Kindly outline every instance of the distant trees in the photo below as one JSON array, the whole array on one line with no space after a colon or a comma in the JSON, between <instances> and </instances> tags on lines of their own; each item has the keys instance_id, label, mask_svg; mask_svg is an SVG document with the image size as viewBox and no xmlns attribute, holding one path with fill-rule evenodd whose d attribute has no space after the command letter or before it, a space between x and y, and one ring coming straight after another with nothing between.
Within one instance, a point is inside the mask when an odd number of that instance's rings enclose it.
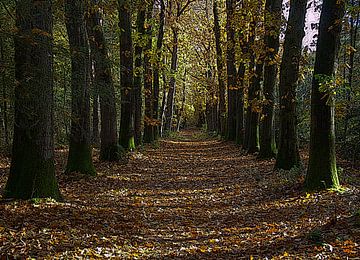
<instances>
[{"instance_id":1,"label":"distant trees","mask_svg":"<svg viewBox=\"0 0 360 260\"><path fill-rule=\"evenodd\" d=\"M16 77L15 100L15 114L14 135L10 173L4 192L4 197L9 198L24 199L50 197L60 201L61 197L55 176L53 131L54 133L53 114L53 37L52 1L33 2L29 0L16 2L16 26L18 30L14 38L15 42L15 73Z\"/></svg>"}]
</instances>

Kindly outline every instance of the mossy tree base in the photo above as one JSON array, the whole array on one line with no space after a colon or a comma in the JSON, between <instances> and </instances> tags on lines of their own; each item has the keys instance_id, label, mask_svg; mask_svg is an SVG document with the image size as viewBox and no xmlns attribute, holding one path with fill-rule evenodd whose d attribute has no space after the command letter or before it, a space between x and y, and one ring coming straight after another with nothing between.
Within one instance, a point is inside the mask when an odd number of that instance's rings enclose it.
<instances>
[{"instance_id":1,"label":"mossy tree base","mask_svg":"<svg viewBox=\"0 0 360 260\"><path fill-rule=\"evenodd\" d=\"M72 141L71 140L70 145L68 160L65 172L65 174L70 174L73 172L77 172L81 174L93 176L96 176L96 170L92 162L92 156L91 147L89 144L83 143L79 143Z\"/></svg>"},{"instance_id":2,"label":"mossy tree base","mask_svg":"<svg viewBox=\"0 0 360 260\"><path fill-rule=\"evenodd\" d=\"M17 154L13 157L8 180L5 188L4 195L5 198L23 199L42 198L52 198L61 202L62 198L60 193L55 175L54 159L52 158L45 160L39 160L39 157L32 151L28 151L28 153Z\"/></svg>"}]
</instances>

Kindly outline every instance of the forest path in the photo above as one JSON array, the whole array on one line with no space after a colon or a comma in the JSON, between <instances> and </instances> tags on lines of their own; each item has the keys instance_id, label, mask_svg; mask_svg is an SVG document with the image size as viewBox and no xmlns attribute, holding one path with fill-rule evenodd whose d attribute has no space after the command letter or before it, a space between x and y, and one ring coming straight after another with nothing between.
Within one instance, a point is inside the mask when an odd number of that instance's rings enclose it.
<instances>
[{"instance_id":1,"label":"forest path","mask_svg":"<svg viewBox=\"0 0 360 260\"><path fill-rule=\"evenodd\" d=\"M33 203L19 202L0 206L0 251L10 255L11 250L22 256L72 258L76 256L94 258L112 257L141 259L148 258L191 258L214 259L274 257L279 258L311 258L318 255L342 258L359 254L360 233L349 216L353 213L359 198L359 190L352 188L342 194L327 192L308 194L301 191L301 176L273 172L273 161L259 161L253 156L246 155L234 144L208 137L198 130L186 130L171 138L160 141L159 148L145 147L142 151L132 154L127 165L95 162L98 172L97 178L84 179L60 177L60 187L67 202L59 203L47 201ZM58 166L63 166L66 156L59 156ZM315 243L324 243L320 247Z\"/></svg>"}]
</instances>

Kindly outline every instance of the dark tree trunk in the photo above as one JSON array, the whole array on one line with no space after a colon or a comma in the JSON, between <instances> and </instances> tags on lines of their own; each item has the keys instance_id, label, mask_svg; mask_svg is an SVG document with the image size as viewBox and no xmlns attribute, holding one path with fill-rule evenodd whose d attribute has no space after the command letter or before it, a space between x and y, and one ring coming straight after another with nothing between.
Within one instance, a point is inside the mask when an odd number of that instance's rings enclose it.
<instances>
[{"instance_id":1,"label":"dark tree trunk","mask_svg":"<svg viewBox=\"0 0 360 260\"><path fill-rule=\"evenodd\" d=\"M145 30L144 23L145 25L146 8L145 3L139 4L136 24L137 28L138 38L134 45L135 45L135 50L134 57L135 61L134 80L134 104L135 108L134 115L134 137L136 145L140 145L142 141L142 105L143 101L142 96L142 83L143 85L142 78L145 81L143 70L143 54L144 44Z\"/></svg>"},{"instance_id":2,"label":"dark tree trunk","mask_svg":"<svg viewBox=\"0 0 360 260\"><path fill-rule=\"evenodd\" d=\"M186 99L186 76L187 72L186 69L185 69L183 81L182 98L181 108L180 109L178 113L177 132L178 131L179 131L181 126L183 114L184 112L185 103Z\"/></svg>"},{"instance_id":3,"label":"dark tree trunk","mask_svg":"<svg viewBox=\"0 0 360 260\"><path fill-rule=\"evenodd\" d=\"M12 159L9 177L4 192L4 198L24 199L50 197L60 201L61 197L55 175L53 132L54 128L53 121L53 79L52 24L52 1L45 1L35 2L28 0L17 1L16 8L16 27L18 31L15 37L15 73L17 84L15 91L15 117Z\"/></svg>"},{"instance_id":4,"label":"dark tree trunk","mask_svg":"<svg viewBox=\"0 0 360 260\"><path fill-rule=\"evenodd\" d=\"M341 23L344 15L345 1L329 0L324 0L320 17L319 32L315 62L311 101L311 124L310 141L309 162L305 185L307 189L324 189L339 186L339 181L337 173L335 147L334 97L332 91L331 86L327 86L325 91L320 89L322 84L331 84L328 80L333 80L335 69L335 63L340 43Z\"/></svg>"},{"instance_id":5,"label":"dark tree trunk","mask_svg":"<svg viewBox=\"0 0 360 260\"><path fill-rule=\"evenodd\" d=\"M236 101L237 99L236 108L236 143L240 145L243 145L244 141L244 80L246 69L246 64L242 62L240 65L238 72L237 79L238 84L239 88L237 92ZM245 53L243 48L243 50L243 56Z\"/></svg>"},{"instance_id":6,"label":"dark tree trunk","mask_svg":"<svg viewBox=\"0 0 360 260\"><path fill-rule=\"evenodd\" d=\"M121 33L120 36L120 68L121 90L121 118L120 123L119 144L125 149L130 149L130 150L135 148L134 139L134 111L133 90L133 50L131 21L130 4L130 0L119 0L119 24Z\"/></svg>"},{"instance_id":7,"label":"dark tree trunk","mask_svg":"<svg viewBox=\"0 0 360 260\"><path fill-rule=\"evenodd\" d=\"M173 36L172 44L173 44L172 50L171 67L171 74L169 82L169 90L168 90L166 106L165 111L165 132L167 132L171 131L173 112L174 103L176 87L175 76L176 70L177 72L178 48L178 32L176 28L172 28Z\"/></svg>"},{"instance_id":8,"label":"dark tree trunk","mask_svg":"<svg viewBox=\"0 0 360 260\"><path fill-rule=\"evenodd\" d=\"M236 84L236 78L237 74L235 62L235 31L233 26L234 20L234 14L235 4L234 0L226 0L226 4L227 20L226 24L227 36L227 49L226 53L227 69L227 79L228 101L227 126L227 131L226 138L229 140L234 140L235 142L236 136L236 114L237 94L238 88Z\"/></svg>"},{"instance_id":9,"label":"dark tree trunk","mask_svg":"<svg viewBox=\"0 0 360 260\"><path fill-rule=\"evenodd\" d=\"M7 100L8 100L6 88L5 69L6 71L5 67L0 69L1 75L2 73L1 79L2 89L1 87L2 95L2 105L1 109L2 115L1 114L3 132L4 136L3 135L5 149L8 151L10 144L9 136L8 117L8 104ZM2 37L0 35L0 60L5 63L5 57L4 42ZM1 29L1 24L0 26L0 31Z\"/></svg>"},{"instance_id":10,"label":"dark tree trunk","mask_svg":"<svg viewBox=\"0 0 360 260\"><path fill-rule=\"evenodd\" d=\"M163 87L162 102L160 112L160 121L161 119L160 132L161 136L164 136L165 120L166 101L167 99L166 87L165 87L167 82L165 73L163 70ZM166 64L166 62L163 63Z\"/></svg>"},{"instance_id":11,"label":"dark tree trunk","mask_svg":"<svg viewBox=\"0 0 360 260\"><path fill-rule=\"evenodd\" d=\"M95 81L94 84L91 84L93 89L92 98L93 98L92 115L92 132L91 136L92 142L93 145L98 146L100 142L100 137L99 124L100 120L99 115L99 94L97 89L97 86L95 86Z\"/></svg>"},{"instance_id":12,"label":"dark tree trunk","mask_svg":"<svg viewBox=\"0 0 360 260\"><path fill-rule=\"evenodd\" d=\"M100 11L96 5L98 4L98 0L92 0L92 4L90 8L88 22L90 41L91 50L94 61L95 76L94 79L94 87L97 91L100 98L101 129L100 159L107 161L118 161L120 156L117 141L117 126L115 96L115 91L111 71L112 73L111 62L108 55L107 45L102 28L101 21L102 19Z\"/></svg>"},{"instance_id":13,"label":"dark tree trunk","mask_svg":"<svg viewBox=\"0 0 360 260\"><path fill-rule=\"evenodd\" d=\"M274 131L274 96L277 74L277 67L276 60L279 50L279 40L281 23L282 7L282 0L266 0L265 11L265 45L266 53L264 69L264 82L263 89L262 114L260 124L260 143L259 158L265 159L274 158L276 155L276 147Z\"/></svg>"},{"instance_id":14,"label":"dark tree trunk","mask_svg":"<svg viewBox=\"0 0 360 260\"><path fill-rule=\"evenodd\" d=\"M165 12L165 5L163 0L160 0L160 4L161 10L160 8L159 23L159 29L157 38L156 51L156 61L153 68L153 78L154 76L153 83L153 111L154 115L153 116L155 120L157 120L156 124L154 126L154 137L156 141L159 138L160 124L161 119L159 117L159 104L160 82L160 63L162 59L162 50L164 34Z\"/></svg>"},{"instance_id":15,"label":"dark tree trunk","mask_svg":"<svg viewBox=\"0 0 360 260\"><path fill-rule=\"evenodd\" d=\"M280 81L279 85L280 105L280 129L279 148L276 161L275 168L289 170L300 165L300 158L298 148L297 126L296 103L296 88L299 76L299 65L301 57L301 53L302 41L305 34L304 31L307 0L297 1L291 2L288 23L285 38L283 55L280 70Z\"/></svg>"},{"instance_id":16,"label":"dark tree trunk","mask_svg":"<svg viewBox=\"0 0 360 260\"><path fill-rule=\"evenodd\" d=\"M223 52L221 46L221 30L219 22L219 17L217 4L217 0L214 0L213 3L214 26L214 31L216 47L216 57L217 67L219 90L219 123L218 121L219 127L219 131L220 135L224 136L225 135L226 123L226 113L225 94L225 90L226 88L224 80L224 72Z\"/></svg>"},{"instance_id":17,"label":"dark tree trunk","mask_svg":"<svg viewBox=\"0 0 360 260\"><path fill-rule=\"evenodd\" d=\"M154 114L153 111L154 98L153 93L153 73L151 61L152 41L152 27L150 23L152 16L153 3L148 4L147 17L148 26L146 30L146 41L147 43L144 50L144 78L145 100L145 107L144 130L144 143L151 143L155 140L154 131L154 125L157 123L153 117Z\"/></svg>"},{"instance_id":18,"label":"dark tree trunk","mask_svg":"<svg viewBox=\"0 0 360 260\"><path fill-rule=\"evenodd\" d=\"M244 138L243 143L243 148L248 151L249 145L249 141L251 126L250 128L251 124L252 106L251 101L253 99L254 93L253 89L253 85L255 70L255 54L252 48L253 45L254 47L255 41L255 23L251 21L250 25L249 46L249 53L250 57L249 66L249 75L251 75L247 83L248 84L247 99L247 106L243 109L246 111L245 118Z\"/></svg>"},{"instance_id":19,"label":"dark tree trunk","mask_svg":"<svg viewBox=\"0 0 360 260\"><path fill-rule=\"evenodd\" d=\"M258 133L259 129L259 105L260 97L259 99L261 88L261 82L263 75L263 70L264 66L263 61L259 60L255 67L255 74L252 79L248 94L249 98L249 103L250 109L248 109L249 117L249 126L247 150L248 153L253 153L258 152L259 148L259 137Z\"/></svg>"},{"instance_id":20,"label":"dark tree trunk","mask_svg":"<svg viewBox=\"0 0 360 260\"><path fill-rule=\"evenodd\" d=\"M85 24L85 5L83 1L79 0L65 0L65 6L66 26L68 35L71 54L71 64L72 72L71 76L72 98L72 108L71 125L70 142L68 160L65 173L78 172L82 174L92 175L96 175L96 171L93 165L92 160L91 135L90 130L90 98L89 89L90 91L89 72L89 47Z\"/></svg>"}]
</instances>

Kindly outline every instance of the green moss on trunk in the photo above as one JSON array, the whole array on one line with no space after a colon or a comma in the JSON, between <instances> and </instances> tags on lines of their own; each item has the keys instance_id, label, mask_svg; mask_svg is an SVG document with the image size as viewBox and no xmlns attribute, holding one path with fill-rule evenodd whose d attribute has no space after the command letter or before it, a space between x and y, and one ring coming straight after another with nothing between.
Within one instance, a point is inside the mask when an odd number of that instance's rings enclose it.
<instances>
[{"instance_id":1,"label":"green moss on trunk","mask_svg":"<svg viewBox=\"0 0 360 260\"><path fill-rule=\"evenodd\" d=\"M4 195L5 198L25 199L38 198L52 198L59 201L62 200L55 175L54 159L42 160L36 155L37 153L33 150L14 155L10 170L10 174L5 188Z\"/></svg>"}]
</instances>

